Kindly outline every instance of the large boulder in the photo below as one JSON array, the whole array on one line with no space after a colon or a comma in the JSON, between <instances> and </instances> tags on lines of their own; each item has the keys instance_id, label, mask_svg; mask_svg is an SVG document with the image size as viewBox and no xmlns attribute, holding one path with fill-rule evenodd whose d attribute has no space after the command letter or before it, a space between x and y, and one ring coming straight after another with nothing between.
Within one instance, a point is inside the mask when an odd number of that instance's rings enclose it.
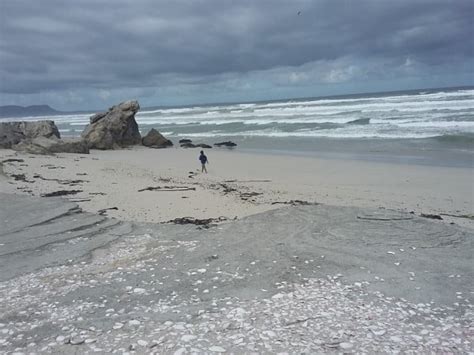
<instances>
[{"instance_id":1,"label":"large boulder","mask_svg":"<svg viewBox=\"0 0 474 355\"><path fill-rule=\"evenodd\" d=\"M6 148L8 149L24 140L31 140L39 137L52 138L50 137L60 138L59 132L54 122L50 120L43 120L45 121L19 122L6 122L0 123L0 148Z\"/></svg>"},{"instance_id":2,"label":"large boulder","mask_svg":"<svg viewBox=\"0 0 474 355\"><path fill-rule=\"evenodd\" d=\"M26 152L32 154L43 154L66 153L76 153L87 154L89 153L89 149L87 144L84 140L76 138L61 139L54 137L49 138L43 137L40 137L29 140L24 140L17 144L11 147L15 150Z\"/></svg>"},{"instance_id":3,"label":"large boulder","mask_svg":"<svg viewBox=\"0 0 474 355\"><path fill-rule=\"evenodd\" d=\"M151 129L147 134L142 140L142 144L145 146L155 148L165 148L174 145L171 141L167 139L155 129Z\"/></svg>"},{"instance_id":4,"label":"large boulder","mask_svg":"<svg viewBox=\"0 0 474 355\"><path fill-rule=\"evenodd\" d=\"M141 137L135 117L140 107L138 101L131 100L112 107L106 112L93 115L90 119L90 123L85 129L81 135L90 149L117 149L132 145L141 144Z\"/></svg>"}]
</instances>

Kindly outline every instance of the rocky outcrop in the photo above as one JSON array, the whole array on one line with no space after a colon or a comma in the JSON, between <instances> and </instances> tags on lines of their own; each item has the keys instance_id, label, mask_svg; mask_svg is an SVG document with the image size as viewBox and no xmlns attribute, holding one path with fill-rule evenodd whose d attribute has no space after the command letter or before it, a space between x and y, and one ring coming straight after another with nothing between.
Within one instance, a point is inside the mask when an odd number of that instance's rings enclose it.
<instances>
[{"instance_id":1,"label":"rocky outcrop","mask_svg":"<svg viewBox=\"0 0 474 355\"><path fill-rule=\"evenodd\" d=\"M128 146L141 144L141 137L135 117L140 107L138 101L131 100L112 107L106 112L93 115L90 119L90 124L86 127L81 136L86 142L90 149L117 149Z\"/></svg>"},{"instance_id":2,"label":"rocky outcrop","mask_svg":"<svg viewBox=\"0 0 474 355\"><path fill-rule=\"evenodd\" d=\"M225 141L227 142L215 143L214 146L220 147L224 146L225 147L231 148L237 146L237 144L233 142L229 141Z\"/></svg>"},{"instance_id":3,"label":"rocky outcrop","mask_svg":"<svg viewBox=\"0 0 474 355\"><path fill-rule=\"evenodd\" d=\"M32 154L42 154L65 153L75 153L88 154L89 150L88 146L84 140L75 138L65 139L61 139L54 137L49 138L43 137L39 137L31 140L24 140L17 144L11 147L15 150L26 152Z\"/></svg>"},{"instance_id":4,"label":"rocky outcrop","mask_svg":"<svg viewBox=\"0 0 474 355\"><path fill-rule=\"evenodd\" d=\"M142 140L142 144L145 146L153 148L164 148L168 147L173 146L173 143L169 140L167 139L155 129L151 129L147 134Z\"/></svg>"},{"instance_id":5,"label":"rocky outcrop","mask_svg":"<svg viewBox=\"0 0 474 355\"><path fill-rule=\"evenodd\" d=\"M188 139L181 139L180 141L179 139L180 146L183 148L204 148L209 149L213 147L209 145L202 143L196 144L192 143L192 140Z\"/></svg>"},{"instance_id":6,"label":"rocky outcrop","mask_svg":"<svg viewBox=\"0 0 474 355\"><path fill-rule=\"evenodd\" d=\"M6 122L0 123L0 148L6 148L8 149L21 142L27 140L31 140L39 137L52 138L50 137L60 138L59 132L53 121L47 120L42 121L28 122Z\"/></svg>"}]
</instances>

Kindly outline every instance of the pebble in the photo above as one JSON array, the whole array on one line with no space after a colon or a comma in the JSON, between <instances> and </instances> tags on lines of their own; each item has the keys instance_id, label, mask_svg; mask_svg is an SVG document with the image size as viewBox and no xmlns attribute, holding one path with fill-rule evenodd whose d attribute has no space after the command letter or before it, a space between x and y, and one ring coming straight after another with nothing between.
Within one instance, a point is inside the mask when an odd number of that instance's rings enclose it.
<instances>
[{"instance_id":1,"label":"pebble","mask_svg":"<svg viewBox=\"0 0 474 355\"><path fill-rule=\"evenodd\" d=\"M125 325L122 323L116 323L113 325L113 329L120 329Z\"/></svg>"},{"instance_id":2,"label":"pebble","mask_svg":"<svg viewBox=\"0 0 474 355\"><path fill-rule=\"evenodd\" d=\"M197 338L196 336L192 335L183 335L181 338L182 341L184 342L188 342L193 340Z\"/></svg>"},{"instance_id":3,"label":"pebble","mask_svg":"<svg viewBox=\"0 0 474 355\"><path fill-rule=\"evenodd\" d=\"M353 347L353 344L349 342L343 342L339 344L339 347L345 350L350 349Z\"/></svg>"},{"instance_id":4,"label":"pebble","mask_svg":"<svg viewBox=\"0 0 474 355\"><path fill-rule=\"evenodd\" d=\"M127 323L132 326L137 326L141 324L141 322L137 320L131 320Z\"/></svg>"},{"instance_id":5,"label":"pebble","mask_svg":"<svg viewBox=\"0 0 474 355\"><path fill-rule=\"evenodd\" d=\"M217 346L211 346L209 349L209 351L214 352L224 353L226 351L223 347Z\"/></svg>"},{"instance_id":6,"label":"pebble","mask_svg":"<svg viewBox=\"0 0 474 355\"><path fill-rule=\"evenodd\" d=\"M148 344L148 342L144 340L138 340L137 343L139 346L146 347Z\"/></svg>"},{"instance_id":7,"label":"pebble","mask_svg":"<svg viewBox=\"0 0 474 355\"><path fill-rule=\"evenodd\" d=\"M70 344L73 345L79 345L84 343L85 341L86 340L81 337L72 337L70 340Z\"/></svg>"}]
</instances>

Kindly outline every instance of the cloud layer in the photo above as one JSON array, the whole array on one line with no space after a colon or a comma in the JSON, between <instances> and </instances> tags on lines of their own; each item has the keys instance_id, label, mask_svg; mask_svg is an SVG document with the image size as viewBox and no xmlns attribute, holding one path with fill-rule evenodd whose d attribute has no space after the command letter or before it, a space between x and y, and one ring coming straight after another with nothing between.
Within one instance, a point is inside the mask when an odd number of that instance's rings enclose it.
<instances>
[{"instance_id":1,"label":"cloud layer","mask_svg":"<svg viewBox=\"0 0 474 355\"><path fill-rule=\"evenodd\" d=\"M0 103L25 103L45 99L63 108L93 107L137 95L147 104L181 104L204 101L232 101L294 96L309 96L348 91L364 91L401 88L405 86L462 85L473 83L473 32L474 5L471 0L459 0L452 2L441 0L353 1L313 0L240 0L191 1L123 0L78 0L74 1L52 0L32 1L16 0L0 2Z\"/></svg>"}]
</instances>

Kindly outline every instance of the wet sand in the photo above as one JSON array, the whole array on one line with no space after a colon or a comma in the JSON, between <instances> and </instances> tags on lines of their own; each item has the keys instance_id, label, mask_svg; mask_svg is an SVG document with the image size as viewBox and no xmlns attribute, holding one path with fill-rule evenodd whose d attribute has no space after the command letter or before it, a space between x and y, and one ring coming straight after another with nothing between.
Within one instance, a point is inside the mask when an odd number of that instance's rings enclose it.
<instances>
[{"instance_id":1,"label":"wet sand","mask_svg":"<svg viewBox=\"0 0 474 355\"><path fill-rule=\"evenodd\" d=\"M162 222L181 217L208 218L224 217L230 219L239 218L279 207L283 203L295 200L341 206L352 206L378 208L383 207L421 214L441 214L445 221L471 226L472 219L461 217L474 215L474 169L470 168L405 164L371 161L271 155L242 153L238 151L213 149L205 150L209 158L208 174L201 174L198 158L199 150L174 148L161 150L141 148L118 151L92 151L90 155L59 154L55 156L35 156L18 154L8 150L0 150L0 160L21 158L24 162L8 162L3 164L6 175L24 174L24 179L4 181L0 184L0 192L24 193L35 196L61 190L77 190L74 195L64 196L77 202L86 211L94 213L104 209L117 208L106 212L108 216L130 221Z\"/></svg>"}]
</instances>

